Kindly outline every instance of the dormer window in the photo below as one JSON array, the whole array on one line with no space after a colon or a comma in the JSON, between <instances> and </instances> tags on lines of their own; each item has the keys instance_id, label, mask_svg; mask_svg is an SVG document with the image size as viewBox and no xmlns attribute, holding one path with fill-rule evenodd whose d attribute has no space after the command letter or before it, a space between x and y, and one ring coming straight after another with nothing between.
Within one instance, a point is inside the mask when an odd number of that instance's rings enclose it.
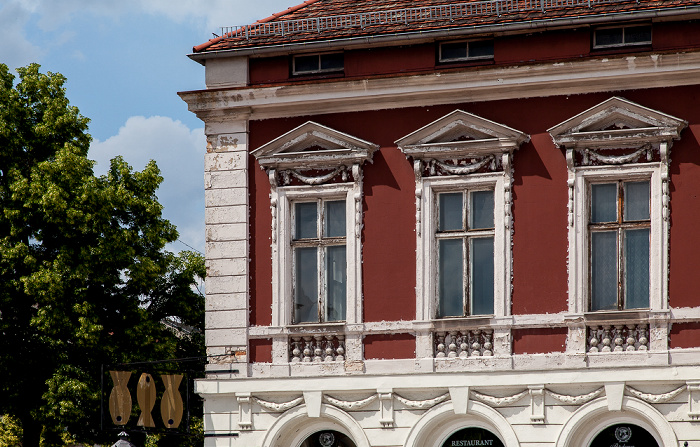
<instances>
[{"instance_id":1,"label":"dormer window","mask_svg":"<svg viewBox=\"0 0 700 447\"><path fill-rule=\"evenodd\" d=\"M652 42L651 25L633 25L631 26L624 26L600 28L594 30L593 39L593 49L599 49L643 45L650 45Z\"/></svg>"},{"instance_id":2,"label":"dormer window","mask_svg":"<svg viewBox=\"0 0 700 447\"><path fill-rule=\"evenodd\" d=\"M493 40L487 40L468 41L450 42L444 42L439 44L439 62L454 62L491 59L494 57L494 49Z\"/></svg>"},{"instance_id":3,"label":"dormer window","mask_svg":"<svg viewBox=\"0 0 700 447\"><path fill-rule=\"evenodd\" d=\"M300 75L326 73L342 72L344 69L344 53L325 53L323 54L301 55L294 56L292 61L293 67L292 71L294 75Z\"/></svg>"}]
</instances>

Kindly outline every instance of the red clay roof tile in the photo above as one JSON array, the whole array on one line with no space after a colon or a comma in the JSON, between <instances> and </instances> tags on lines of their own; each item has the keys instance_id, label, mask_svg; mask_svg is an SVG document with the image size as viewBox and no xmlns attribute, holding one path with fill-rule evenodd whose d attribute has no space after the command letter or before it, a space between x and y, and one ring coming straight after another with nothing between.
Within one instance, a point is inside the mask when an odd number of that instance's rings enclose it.
<instances>
[{"instance_id":1,"label":"red clay roof tile","mask_svg":"<svg viewBox=\"0 0 700 447\"><path fill-rule=\"evenodd\" d=\"M247 26L238 28L193 48L194 53L224 50L231 50L283 44L309 42L343 38L373 36L385 34L429 31L489 25L504 25L509 23L609 15L615 14L700 6L700 1L677 0L573 0L464 0L457 2L450 0L308 0L303 3Z\"/></svg>"}]
</instances>

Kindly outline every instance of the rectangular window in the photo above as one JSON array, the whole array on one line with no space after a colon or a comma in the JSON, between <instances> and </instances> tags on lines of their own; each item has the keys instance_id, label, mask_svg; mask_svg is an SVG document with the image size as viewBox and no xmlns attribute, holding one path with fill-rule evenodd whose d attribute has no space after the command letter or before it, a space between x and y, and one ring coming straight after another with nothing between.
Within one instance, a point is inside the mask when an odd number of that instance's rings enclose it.
<instances>
[{"instance_id":1,"label":"rectangular window","mask_svg":"<svg viewBox=\"0 0 700 447\"><path fill-rule=\"evenodd\" d=\"M293 75L339 72L344 70L344 53L327 53L325 54L301 55L293 57Z\"/></svg>"},{"instance_id":2,"label":"rectangular window","mask_svg":"<svg viewBox=\"0 0 700 447\"><path fill-rule=\"evenodd\" d=\"M631 26L608 28L602 28L594 30L593 41L593 47L597 49L600 48L609 48L638 45L648 45L652 43L651 29L651 25L635 25Z\"/></svg>"},{"instance_id":3,"label":"rectangular window","mask_svg":"<svg viewBox=\"0 0 700 447\"><path fill-rule=\"evenodd\" d=\"M595 183L590 185L590 206L588 227L590 244L590 307L591 311L649 308L649 267L651 219L650 214L650 181L619 181L610 183Z\"/></svg>"},{"instance_id":4,"label":"rectangular window","mask_svg":"<svg viewBox=\"0 0 700 447\"><path fill-rule=\"evenodd\" d=\"M492 59L494 56L494 51L493 40L483 40L479 41L466 41L441 43L439 46L439 62L452 62L485 59Z\"/></svg>"},{"instance_id":5,"label":"rectangular window","mask_svg":"<svg viewBox=\"0 0 700 447\"><path fill-rule=\"evenodd\" d=\"M436 200L437 212L437 230L435 236L437 244L437 261L438 317L453 317L469 315L488 315L494 312L494 190L478 190L472 191L439 193Z\"/></svg>"},{"instance_id":6,"label":"rectangular window","mask_svg":"<svg viewBox=\"0 0 700 447\"><path fill-rule=\"evenodd\" d=\"M347 264L346 249L346 205L344 200L318 200L310 202L297 202L293 204L293 237L291 242L293 255L293 292L294 298L293 323L344 321L346 313Z\"/></svg>"}]
</instances>

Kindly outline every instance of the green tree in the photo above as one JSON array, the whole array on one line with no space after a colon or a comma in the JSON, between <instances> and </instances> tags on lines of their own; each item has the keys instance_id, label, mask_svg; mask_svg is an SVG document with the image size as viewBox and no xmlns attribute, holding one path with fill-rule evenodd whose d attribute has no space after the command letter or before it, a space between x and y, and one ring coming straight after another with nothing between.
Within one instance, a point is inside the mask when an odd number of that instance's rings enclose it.
<instances>
[{"instance_id":1,"label":"green tree","mask_svg":"<svg viewBox=\"0 0 700 447\"><path fill-rule=\"evenodd\" d=\"M162 217L156 191L162 179L154 161L137 173L119 157L112 160L108 175L94 176L92 161L87 158L91 138L87 132L88 120L66 99L63 75L40 72L38 64L18 69L19 81L0 63L0 415L10 415L21 422L24 447L63 445L67 438L83 442L106 441L98 431L100 426L100 364L154 360L203 355L202 336L195 331L190 337L178 336L161 322L168 319L191 328L203 328L203 296L191 287L205 273L202 257L192 253L172 254L164 247L178 238L175 227Z\"/></svg>"}]
</instances>

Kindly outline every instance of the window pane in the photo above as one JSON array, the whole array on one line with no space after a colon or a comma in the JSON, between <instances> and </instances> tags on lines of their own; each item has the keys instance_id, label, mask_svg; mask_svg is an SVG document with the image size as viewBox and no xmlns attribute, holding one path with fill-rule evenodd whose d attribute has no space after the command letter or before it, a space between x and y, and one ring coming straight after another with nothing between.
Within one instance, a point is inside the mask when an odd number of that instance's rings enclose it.
<instances>
[{"instance_id":1,"label":"window pane","mask_svg":"<svg viewBox=\"0 0 700 447\"><path fill-rule=\"evenodd\" d=\"M311 55L309 56L298 56L294 58L294 72L310 72L319 70L319 55Z\"/></svg>"},{"instance_id":2,"label":"window pane","mask_svg":"<svg viewBox=\"0 0 700 447\"><path fill-rule=\"evenodd\" d=\"M618 275L617 258L617 233L613 231L608 232L595 232L591 233L591 310L617 310Z\"/></svg>"},{"instance_id":3,"label":"window pane","mask_svg":"<svg viewBox=\"0 0 700 447\"><path fill-rule=\"evenodd\" d=\"M649 229L625 230L625 308L629 309L649 307Z\"/></svg>"},{"instance_id":4,"label":"window pane","mask_svg":"<svg viewBox=\"0 0 700 447\"><path fill-rule=\"evenodd\" d=\"M331 246L326 248L326 276L327 288L326 315L327 321L336 321L345 320L346 310L346 246Z\"/></svg>"},{"instance_id":5,"label":"window pane","mask_svg":"<svg viewBox=\"0 0 700 447\"><path fill-rule=\"evenodd\" d=\"M307 322L318 322L318 279L317 256L317 248L313 247L301 247L295 249L295 262L294 295L295 301L294 306L294 323Z\"/></svg>"},{"instance_id":6,"label":"window pane","mask_svg":"<svg viewBox=\"0 0 700 447\"><path fill-rule=\"evenodd\" d=\"M650 217L649 205L650 207L650 185L648 181L644 181L642 182L628 182L624 184L624 220L629 221L648 220Z\"/></svg>"},{"instance_id":7,"label":"window pane","mask_svg":"<svg viewBox=\"0 0 700 447\"><path fill-rule=\"evenodd\" d=\"M295 231L294 238L296 239L311 238L317 238L317 202L306 202L304 203L295 203Z\"/></svg>"},{"instance_id":8,"label":"window pane","mask_svg":"<svg viewBox=\"0 0 700 447\"><path fill-rule=\"evenodd\" d=\"M475 229L494 228L494 191L475 191L469 194L471 198L470 209L470 229Z\"/></svg>"},{"instance_id":9,"label":"window pane","mask_svg":"<svg viewBox=\"0 0 700 447\"><path fill-rule=\"evenodd\" d=\"M647 43L651 42L651 26L637 26L635 27L628 27L624 29L624 40L626 44L636 44Z\"/></svg>"},{"instance_id":10,"label":"window pane","mask_svg":"<svg viewBox=\"0 0 700 447\"><path fill-rule=\"evenodd\" d=\"M438 212L439 216L439 231L462 230L463 228L462 212L463 208L463 193L447 193L445 194L439 194L439 208Z\"/></svg>"},{"instance_id":11,"label":"window pane","mask_svg":"<svg viewBox=\"0 0 700 447\"><path fill-rule=\"evenodd\" d=\"M344 201L330 201L325 203L325 237L346 237L346 205Z\"/></svg>"},{"instance_id":12,"label":"window pane","mask_svg":"<svg viewBox=\"0 0 700 447\"><path fill-rule=\"evenodd\" d=\"M321 70L334 71L338 71L343 70L344 66L344 57L343 53L334 53L332 54L324 54L320 55L321 65Z\"/></svg>"},{"instance_id":13,"label":"window pane","mask_svg":"<svg viewBox=\"0 0 700 447\"><path fill-rule=\"evenodd\" d=\"M591 185L591 223L610 222L617 222L617 183L611 183L609 184L595 184Z\"/></svg>"},{"instance_id":14,"label":"window pane","mask_svg":"<svg viewBox=\"0 0 700 447\"><path fill-rule=\"evenodd\" d=\"M463 272L463 243L462 239L445 239L439 241L438 266L439 307L438 314L439 317L451 316L462 316L464 313L463 295L464 297Z\"/></svg>"},{"instance_id":15,"label":"window pane","mask_svg":"<svg viewBox=\"0 0 700 447\"><path fill-rule=\"evenodd\" d=\"M467 57L467 42L458 42L456 43L445 43L440 45L441 51L441 60L445 60L464 59Z\"/></svg>"},{"instance_id":16,"label":"window pane","mask_svg":"<svg viewBox=\"0 0 700 447\"><path fill-rule=\"evenodd\" d=\"M595 31L595 45L600 46L619 45L623 43L623 33L622 28L611 28L609 29L600 29Z\"/></svg>"},{"instance_id":17,"label":"window pane","mask_svg":"<svg viewBox=\"0 0 700 447\"><path fill-rule=\"evenodd\" d=\"M494 239L490 237L488 238L472 238L470 241L470 269L471 291L471 315L479 315L494 314Z\"/></svg>"},{"instance_id":18,"label":"window pane","mask_svg":"<svg viewBox=\"0 0 700 447\"><path fill-rule=\"evenodd\" d=\"M469 58L488 57L493 57L494 53L493 40L486 40L484 41L477 41L469 42Z\"/></svg>"}]
</instances>

